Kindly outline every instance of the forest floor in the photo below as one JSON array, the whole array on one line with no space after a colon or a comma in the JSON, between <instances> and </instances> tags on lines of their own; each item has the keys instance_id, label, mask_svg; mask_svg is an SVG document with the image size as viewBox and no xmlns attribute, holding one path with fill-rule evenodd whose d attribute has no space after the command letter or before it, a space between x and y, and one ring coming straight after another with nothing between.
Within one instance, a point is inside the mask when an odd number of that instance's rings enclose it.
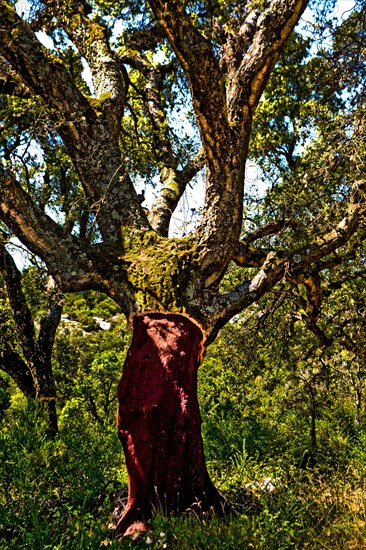
<instances>
[{"instance_id":1,"label":"forest floor","mask_svg":"<svg viewBox=\"0 0 366 550\"><path fill-rule=\"evenodd\" d=\"M109 429L82 420L76 411L60 421L60 432L54 441L47 439L45 421L34 403L22 403L8 412L0 438L0 550L28 548L36 550L57 549L99 549L103 547L141 549L218 550L261 549L266 550L302 548L317 549L366 549L366 451L365 438L354 439L346 461L310 468L301 468L277 457L260 460L247 454L244 450L227 460L209 460L208 464L212 478L233 506L235 513L227 518L200 518L187 514L174 518L165 517L162 510L157 510L152 523L153 530L135 541L129 538L121 542L114 540L113 524L118 506L125 495L127 478L120 447L113 426Z\"/></svg>"}]
</instances>

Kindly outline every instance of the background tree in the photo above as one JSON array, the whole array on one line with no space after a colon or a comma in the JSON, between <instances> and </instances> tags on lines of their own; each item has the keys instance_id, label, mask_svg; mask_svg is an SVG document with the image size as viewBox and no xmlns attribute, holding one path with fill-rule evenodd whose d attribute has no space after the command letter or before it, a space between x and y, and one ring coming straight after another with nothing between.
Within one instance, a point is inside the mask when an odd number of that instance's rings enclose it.
<instances>
[{"instance_id":1,"label":"background tree","mask_svg":"<svg viewBox=\"0 0 366 550\"><path fill-rule=\"evenodd\" d=\"M10 375L26 397L36 397L46 405L48 412L50 433L53 437L57 432L56 393L55 382L52 370L52 356L54 340L62 312L62 295L54 288L48 288L48 309L36 322L33 317L31 309L27 301L23 288L22 275L5 246L5 239L0 244L0 273L5 284L6 292L4 298L9 304L10 308L4 307L1 313L2 317L0 327L1 346L0 357L0 368L5 372ZM52 279L48 279L49 285L53 283Z\"/></svg>"},{"instance_id":2,"label":"background tree","mask_svg":"<svg viewBox=\"0 0 366 550\"><path fill-rule=\"evenodd\" d=\"M282 181L268 196L269 211L258 210L255 223L242 235L245 166L255 111L272 71L307 4L306 0L230 3L150 2L142 5L133 2L97 3L92 7L84 2L30 2L30 12L20 17L9 3L0 2L0 23L4 38L1 44L3 107L9 115L2 147L4 155L0 184L0 218L32 252L40 256L63 291L100 290L116 301L133 326L133 337L119 389L119 431L129 472L129 504L117 527L117 534L145 528L153 506L162 505L167 512L179 512L199 501L201 508L222 510L222 498L210 481L204 461L195 375L205 349L229 320L271 290L284 277L296 281L308 277L308 269L349 242L363 237L365 208L362 165L351 164L347 147L341 156L350 170L338 176L339 154L326 147L328 136L319 123L313 144L303 141L303 163L285 117L281 130L285 134L284 157L292 165L290 177L277 165ZM203 165L205 170L205 201L199 225L190 236L173 239L167 235L170 219L185 189ZM362 93L356 84L352 104L347 97L342 107L351 111L337 121L329 101L325 128L331 130L337 145L345 139L356 156L362 151ZM182 155L179 131L172 131L174 94L186 100L190 95L203 153L199 153L193 139ZM317 198L321 188L332 189L327 205L312 200L313 210L296 190L307 185L306 170L327 160L317 180ZM160 185L150 211L146 211L131 178L159 176ZM219 286L232 261L243 269L240 284ZM92 78L92 95L80 76L82 58L88 64ZM53 39L53 48L44 48L35 34L41 29ZM113 18L124 22L119 45L113 38ZM14 140L15 112L23 107L19 137ZM293 57L304 59L300 39ZM26 119L40 113L32 130ZM342 95L349 84L346 80L343 87L329 93ZM287 191L292 189L290 210L286 207ZM303 113L296 111L289 120L303 119ZM23 154L33 157L32 172ZM290 211L291 224L287 224L286 209ZM263 248L253 244L263 239ZM25 108L31 100L32 112Z\"/></svg>"}]
</instances>

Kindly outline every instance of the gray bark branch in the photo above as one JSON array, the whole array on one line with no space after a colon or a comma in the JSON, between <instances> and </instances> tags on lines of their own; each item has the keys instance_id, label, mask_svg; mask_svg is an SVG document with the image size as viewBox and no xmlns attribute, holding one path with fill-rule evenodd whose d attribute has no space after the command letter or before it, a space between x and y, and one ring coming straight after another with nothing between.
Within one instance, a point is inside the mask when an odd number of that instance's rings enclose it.
<instances>
[{"instance_id":1,"label":"gray bark branch","mask_svg":"<svg viewBox=\"0 0 366 550\"><path fill-rule=\"evenodd\" d=\"M118 240L120 236L120 226L124 224L139 228L148 226L146 216L139 202L132 183L125 170L119 147L117 131L112 123L108 112L103 113L103 102L99 105L93 105L76 87L63 63L43 47L29 27L6 2L0 1L0 30L2 38L0 42L0 54L9 62L13 69L35 93L39 95L50 109L50 115L63 140L80 176L90 207L94 212L103 236L107 240Z\"/></svg>"},{"instance_id":2,"label":"gray bark branch","mask_svg":"<svg viewBox=\"0 0 366 550\"><path fill-rule=\"evenodd\" d=\"M218 301L218 325L226 321L252 303L256 301L285 276L292 273L300 273L319 260L335 251L349 240L352 235L366 223L366 181L362 180L354 183L351 188L349 205L346 215L334 229L310 244L306 248L289 252L278 257L275 252L269 252L262 267L253 279L245 282L233 291L221 296Z\"/></svg>"}]
</instances>

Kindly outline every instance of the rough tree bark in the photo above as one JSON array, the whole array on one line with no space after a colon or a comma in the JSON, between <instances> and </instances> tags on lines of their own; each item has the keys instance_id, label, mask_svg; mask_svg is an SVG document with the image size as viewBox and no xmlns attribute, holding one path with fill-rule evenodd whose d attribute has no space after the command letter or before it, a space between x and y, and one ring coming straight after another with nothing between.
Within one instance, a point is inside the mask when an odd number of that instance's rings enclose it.
<instances>
[{"instance_id":1,"label":"rough tree bark","mask_svg":"<svg viewBox=\"0 0 366 550\"><path fill-rule=\"evenodd\" d=\"M253 116L264 87L286 41L305 8L308 0L272 0L263 3L262 12L257 13L250 2L243 2L242 13L237 13L233 33L222 30L223 42L220 52L191 16L182 0L149 0L146 7L156 22L142 34L131 38L131 50L120 57L113 51L104 25L87 15L86 2L44 2L43 16L31 26L23 21L6 1L0 0L1 43L0 54L11 68L4 77L4 89L38 95L47 107L49 120L58 131L73 162L100 235L98 244L69 232L48 215L18 181L8 162L0 166L0 218L27 247L42 258L63 292L93 289L104 292L117 302L133 324L133 339L119 388L118 430L125 452L129 476L129 499L127 509L117 528L118 536L145 527L155 505L172 514L198 503L203 507L221 509L222 499L209 481L203 454L196 389L196 375L202 351L227 321L258 299L289 273L295 276L348 241L365 217L365 181L354 182L341 222L302 249L264 251L254 243L263 236L279 232L283 224L276 222L241 239L245 165ZM163 184L150 213L144 212L119 149L119 134L130 83L123 63L140 71L148 83L141 92L155 135L155 158ZM162 75L144 56L145 49L165 38L186 76L189 86L202 144L202 153L189 159L183 167L169 142L166 113L159 90ZM41 45L33 30L46 27L59 24L90 65L95 91L94 97L83 96L60 59ZM196 232L187 238L171 239L167 235L171 215L188 182L204 164L206 192L202 220ZM255 276L225 294L219 292L219 283L232 260L242 267L257 267Z\"/></svg>"}]
</instances>

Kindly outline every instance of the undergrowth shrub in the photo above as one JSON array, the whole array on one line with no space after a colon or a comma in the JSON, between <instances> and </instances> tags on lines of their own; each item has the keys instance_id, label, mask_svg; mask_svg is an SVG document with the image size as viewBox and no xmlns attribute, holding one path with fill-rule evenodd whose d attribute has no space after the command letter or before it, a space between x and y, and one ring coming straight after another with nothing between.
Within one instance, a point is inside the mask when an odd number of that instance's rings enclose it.
<instances>
[{"instance_id":1,"label":"undergrowth shrub","mask_svg":"<svg viewBox=\"0 0 366 550\"><path fill-rule=\"evenodd\" d=\"M0 547L6 549L26 547L33 548L100 548L101 541L109 535L108 527L114 499L126 481L125 473L122 464L121 450L114 430L101 430L99 426L86 421L82 416L67 424L60 423L60 431L54 442L47 437L47 421L42 410L35 401L30 400L10 414L0 436L0 540L4 540Z\"/></svg>"},{"instance_id":2,"label":"undergrowth shrub","mask_svg":"<svg viewBox=\"0 0 366 550\"><path fill-rule=\"evenodd\" d=\"M316 468L301 469L295 459L307 444L309 434L298 429L292 441L289 426L297 426L291 415L276 427L259 414L257 418L240 418L240 401L211 408L203 406L203 430L210 474L214 482L225 495L232 506L232 514L224 518L199 518L193 514L167 518L158 512L152 523L155 529L136 540L126 539L123 544L114 540L111 528L114 509L122 490L126 491L127 478L120 447L113 424L109 427L92 421L90 415L74 401L63 409L59 416L60 432L53 442L47 436L47 418L34 400L17 399L5 412L1 421L0 448L0 550L31 549L74 549L127 548L227 550L250 549L277 550L298 548L325 549L362 548L366 546L366 436L360 427L351 433L345 425L334 423L332 434L330 420L324 419L319 423L319 438L318 463ZM216 399L214 389L205 388L212 404Z\"/></svg>"}]
</instances>

